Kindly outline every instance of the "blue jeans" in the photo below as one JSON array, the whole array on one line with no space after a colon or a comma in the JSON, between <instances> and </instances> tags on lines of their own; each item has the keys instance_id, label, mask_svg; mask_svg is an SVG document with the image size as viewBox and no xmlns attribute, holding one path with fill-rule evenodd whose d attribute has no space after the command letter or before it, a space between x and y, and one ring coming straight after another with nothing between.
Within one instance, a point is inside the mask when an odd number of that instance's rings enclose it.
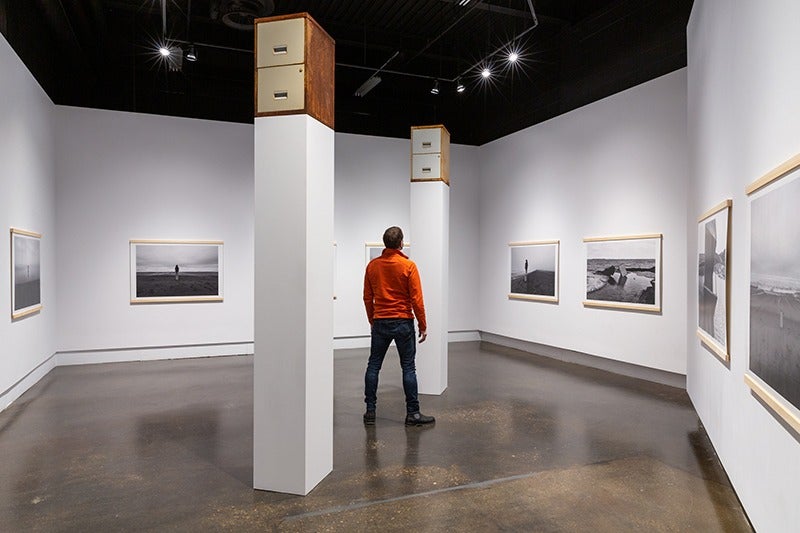
<instances>
[{"instance_id":1,"label":"blue jeans","mask_svg":"<svg viewBox=\"0 0 800 533\"><path fill-rule=\"evenodd\" d=\"M416 343L414 323L414 319L374 319L372 328L370 356L367 365L365 376L365 402L368 410L375 410L376 406L379 374L385 356L390 343L394 340L399 353L406 403L406 411L410 414L419 412L418 390L415 366Z\"/></svg>"}]
</instances>

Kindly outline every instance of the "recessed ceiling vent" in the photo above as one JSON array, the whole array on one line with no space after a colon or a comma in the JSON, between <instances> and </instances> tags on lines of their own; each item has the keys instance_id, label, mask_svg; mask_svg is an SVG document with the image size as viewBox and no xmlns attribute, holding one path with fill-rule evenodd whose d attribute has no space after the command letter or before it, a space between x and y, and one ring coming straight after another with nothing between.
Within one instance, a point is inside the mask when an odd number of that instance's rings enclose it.
<instances>
[{"instance_id":1,"label":"recessed ceiling vent","mask_svg":"<svg viewBox=\"0 0 800 533\"><path fill-rule=\"evenodd\" d=\"M254 19L261 17L269 16L274 10L274 0L219 0L218 5L218 12L213 14L214 8L212 4L212 18L220 18L225 25L238 30L249 31L253 30Z\"/></svg>"}]
</instances>

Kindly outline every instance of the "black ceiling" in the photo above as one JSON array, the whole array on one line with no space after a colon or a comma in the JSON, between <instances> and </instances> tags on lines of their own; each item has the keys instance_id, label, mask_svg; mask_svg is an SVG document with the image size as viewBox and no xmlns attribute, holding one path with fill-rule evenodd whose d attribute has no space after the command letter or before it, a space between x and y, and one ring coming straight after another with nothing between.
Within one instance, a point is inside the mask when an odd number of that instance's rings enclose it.
<instances>
[{"instance_id":1,"label":"black ceiling","mask_svg":"<svg viewBox=\"0 0 800 533\"><path fill-rule=\"evenodd\" d=\"M462 7L457 0L166 0L166 36L176 45L196 44L197 62L183 61L179 70L171 70L158 58L154 45L163 36L162 0L0 0L0 30L56 104L241 122L253 121L253 33L228 27L222 20L226 9L274 5L271 15L308 11L336 41L336 131L407 138L412 125L443 123L450 129L453 142L479 145L686 66L685 31L693 0L472 0ZM364 97L353 96L356 89L393 55L381 74L382 82ZM484 84L477 67L498 50L489 60L494 73ZM505 45L519 49L520 59L515 67L508 68ZM456 94L454 80L462 72L466 91ZM441 80L438 96L429 92L436 78Z\"/></svg>"}]
</instances>

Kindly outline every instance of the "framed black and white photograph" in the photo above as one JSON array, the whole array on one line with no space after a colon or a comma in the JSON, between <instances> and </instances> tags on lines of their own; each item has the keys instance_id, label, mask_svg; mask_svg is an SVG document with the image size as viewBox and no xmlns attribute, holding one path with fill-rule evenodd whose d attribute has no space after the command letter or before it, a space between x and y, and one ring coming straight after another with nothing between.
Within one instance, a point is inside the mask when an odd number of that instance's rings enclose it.
<instances>
[{"instance_id":1,"label":"framed black and white photograph","mask_svg":"<svg viewBox=\"0 0 800 533\"><path fill-rule=\"evenodd\" d=\"M365 245L365 264L369 264L370 261L382 255L382 253L385 248L384 243L372 242L366 242ZM410 244L404 242L402 251L405 255L410 257Z\"/></svg>"},{"instance_id":2,"label":"framed black and white photograph","mask_svg":"<svg viewBox=\"0 0 800 533\"><path fill-rule=\"evenodd\" d=\"M163 303L178 302L223 301L223 241L214 241L130 240L131 303Z\"/></svg>"},{"instance_id":3,"label":"framed black and white photograph","mask_svg":"<svg viewBox=\"0 0 800 533\"><path fill-rule=\"evenodd\" d=\"M38 312L42 309L41 290L41 234L16 228L10 228L11 242L11 284L12 320L21 318Z\"/></svg>"},{"instance_id":4,"label":"framed black and white photograph","mask_svg":"<svg viewBox=\"0 0 800 533\"><path fill-rule=\"evenodd\" d=\"M800 201L800 155L780 166L749 186L746 191L750 198L750 233L749 372L745 374L745 381L758 396L800 434L800 245L800 221L797 212Z\"/></svg>"},{"instance_id":5,"label":"framed black and white photograph","mask_svg":"<svg viewBox=\"0 0 800 533\"><path fill-rule=\"evenodd\" d=\"M727 199L699 217L698 222L698 325L697 334L702 343L718 357L726 363L729 359L729 307L728 258L730 227L730 215L732 200Z\"/></svg>"},{"instance_id":6,"label":"framed black and white photograph","mask_svg":"<svg viewBox=\"0 0 800 533\"><path fill-rule=\"evenodd\" d=\"M652 312L661 312L661 264L662 234L646 234L642 235L614 236L585 238L586 262L586 299L583 306L615 308Z\"/></svg>"},{"instance_id":7,"label":"framed black and white photograph","mask_svg":"<svg viewBox=\"0 0 800 533\"><path fill-rule=\"evenodd\" d=\"M537 241L515 242L509 243L510 261L510 290L507 298L554 302L558 302L559 274L559 240L549 240L547 241Z\"/></svg>"}]
</instances>

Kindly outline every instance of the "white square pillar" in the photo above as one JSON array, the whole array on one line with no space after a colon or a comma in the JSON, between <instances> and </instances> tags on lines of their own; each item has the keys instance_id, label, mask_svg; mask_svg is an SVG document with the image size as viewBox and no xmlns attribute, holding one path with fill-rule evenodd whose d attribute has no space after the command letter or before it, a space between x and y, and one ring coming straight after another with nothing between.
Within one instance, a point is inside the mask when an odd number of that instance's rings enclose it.
<instances>
[{"instance_id":1,"label":"white square pillar","mask_svg":"<svg viewBox=\"0 0 800 533\"><path fill-rule=\"evenodd\" d=\"M449 233L449 134L443 126L412 127L410 234L412 257L420 272L428 325L428 339L417 346L416 362L419 392L423 394L442 394L447 387L448 367Z\"/></svg>"},{"instance_id":2,"label":"white square pillar","mask_svg":"<svg viewBox=\"0 0 800 533\"><path fill-rule=\"evenodd\" d=\"M334 131L307 115L255 118L255 316L254 397L254 488L305 495L332 470L333 406L333 274L330 249L333 239Z\"/></svg>"}]
</instances>

